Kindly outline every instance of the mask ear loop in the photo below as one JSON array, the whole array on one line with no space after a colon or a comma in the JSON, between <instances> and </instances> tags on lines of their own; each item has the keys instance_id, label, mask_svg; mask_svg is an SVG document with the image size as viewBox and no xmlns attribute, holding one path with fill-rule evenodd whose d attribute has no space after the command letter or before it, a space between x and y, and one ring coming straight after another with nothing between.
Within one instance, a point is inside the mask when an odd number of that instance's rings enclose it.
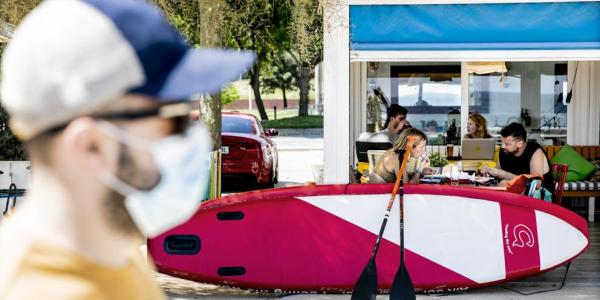
<instances>
[{"instance_id":1,"label":"mask ear loop","mask_svg":"<svg viewBox=\"0 0 600 300\"><path fill-rule=\"evenodd\" d=\"M99 127L120 143L127 145L144 149L151 147L151 142L148 141L131 134L111 123L103 120L98 120ZM107 171L103 171L100 176L100 180L108 187L125 197L139 191L113 174Z\"/></svg>"},{"instance_id":2,"label":"mask ear loop","mask_svg":"<svg viewBox=\"0 0 600 300\"><path fill-rule=\"evenodd\" d=\"M114 190L123 196L126 197L131 194L135 193L139 191L123 181L118 178L110 172L102 172L101 176L101 180L105 185Z\"/></svg>"}]
</instances>

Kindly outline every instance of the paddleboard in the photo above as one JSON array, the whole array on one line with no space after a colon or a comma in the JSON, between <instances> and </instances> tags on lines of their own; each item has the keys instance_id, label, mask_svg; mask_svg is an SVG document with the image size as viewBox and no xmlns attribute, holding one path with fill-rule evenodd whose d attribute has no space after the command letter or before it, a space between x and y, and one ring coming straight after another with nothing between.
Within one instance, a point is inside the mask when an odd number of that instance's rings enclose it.
<instances>
[{"instance_id":1,"label":"paddleboard","mask_svg":"<svg viewBox=\"0 0 600 300\"><path fill-rule=\"evenodd\" d=\"M162 235L148 241L148 250L160 272L191 280L263 291L290 292L350 292L369 258L392 190L392 184L350 184L280 188L236 194L205 202L190 220ZM587 221L563 207L518 194L474 188L438 185L406 185L404 189L406 266L418 292L460 291L497 284L541 273L559 267L584 252L589 246ZM399 203L395 201L377 257L378 287L383 291L389 289L399 265Z\"/></svg>"}]
</instances>

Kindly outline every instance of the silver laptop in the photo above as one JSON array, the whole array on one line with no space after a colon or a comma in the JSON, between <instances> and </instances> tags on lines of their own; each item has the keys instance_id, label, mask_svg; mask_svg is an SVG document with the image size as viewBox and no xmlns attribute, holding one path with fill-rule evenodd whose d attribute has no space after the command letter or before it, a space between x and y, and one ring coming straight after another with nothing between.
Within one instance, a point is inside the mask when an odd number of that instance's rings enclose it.
<instances>
[{"instance_id":1,"label":"silver laptop","mask_svg":"<svg viewBox=\"0 0 600 300\"><path fill-rule=\"evenodd\" d=\"M492 139L463 139L462 146L462 159L469 160L494 160L495 139L491 138Z\"/></svg>"}]
</instances>

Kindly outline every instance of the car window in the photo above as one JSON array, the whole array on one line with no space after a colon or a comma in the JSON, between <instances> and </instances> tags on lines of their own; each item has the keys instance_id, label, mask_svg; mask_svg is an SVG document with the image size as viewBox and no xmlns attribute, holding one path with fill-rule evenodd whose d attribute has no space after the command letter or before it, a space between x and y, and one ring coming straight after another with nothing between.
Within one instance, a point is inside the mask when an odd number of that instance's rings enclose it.
<instances>
[{"instance_id":1,"label":"car window","mask_svg":"<svg viewBox=\"0 0 600 300\"><path fill-rule=\"evenodd\" d=\"M264 134L264 130L259 120L255 117L256 125L258 129L258 132L261 133L260 135L262 135L263 132Z\"/></svg>"},{"instance_id":2,"label":"car window","mask_svg":"<svg viewBox=\"0 0 600 300\"><path fill-rule=\"evenodd\" d=\"M249 134L255 134L255 128L252 121L248 119L243 118L231 117L223 116L222 121L222 132L242 133Z\"/></svg>"}]
</instances>

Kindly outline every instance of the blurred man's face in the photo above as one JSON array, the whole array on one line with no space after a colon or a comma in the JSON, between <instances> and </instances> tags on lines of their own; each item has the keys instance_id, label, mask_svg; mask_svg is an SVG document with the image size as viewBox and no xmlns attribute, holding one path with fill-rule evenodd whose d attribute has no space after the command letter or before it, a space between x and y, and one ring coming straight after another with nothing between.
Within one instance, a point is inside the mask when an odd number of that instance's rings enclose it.
<instances>
[{"instance_id":1,"label":"blurred man's face","mask_svg":"<svg viewBox=\"0 0 600 300\"><path fill-rule=\"evenodd\" d=\"M389 127L389 131L396 134L399 134L406 125L406 115L402 114L400 114L396 116L391 118L390 121Z\"/></svg>"},{"instance_id":2,"label":"blurred man's face","mask_svg":"<svg viewBox=\"0 0 600 300\"><path fill-rule=\"evenodd\" d=\"M502 150L506 153L514 155L517 154L524 144L524 141L520 140L521 139L516 139L511 136L506 136L508 137L501 137L502 146Z\"/></svg>"},{"instance_id":3,"label":"blurred man's face","mask_svg":"<svg viewBox=\"0 0 600 300\"><path fill-rule=\"evenodd\" d=\"M111 147L115 149L107 159L114 166L112 172L122 181L139 190L151 190L159 183L161 174L159 174L149 149L144 149L117 141L107 136L103 142L110 144L106 147ZM154 117L150 117L137 120L122 122L113 123L134 137L152 142L168 135L172 133L175 126L173 120ZM105 215L111 225L114 225L116 230L129 234L140 235L139 230L131 218L125 206L125 196L107 188L107 193L105 199ZM131 104L121 110L132 111L155 106L156 101L133 99Z\"/></svg>"},{"instance_id":4,"label":"blurred man's face","mask_svg":"<svg viewBox=\"0 0 600 300\"><path fill-rule=\"evenodd\" d=\"M160 175L157 170L144 159L134 159L136 150L122 144L119 151L118 164L116 174L118 178L136 188L140 190L149 190L156 186L160 180ZM128 234L142 236L127 210L125 206L125 197L113 190L109 190L106 197L104 205L105 209L104 213L110 224L118 231Z\"/></svg>"}]
</instances>

